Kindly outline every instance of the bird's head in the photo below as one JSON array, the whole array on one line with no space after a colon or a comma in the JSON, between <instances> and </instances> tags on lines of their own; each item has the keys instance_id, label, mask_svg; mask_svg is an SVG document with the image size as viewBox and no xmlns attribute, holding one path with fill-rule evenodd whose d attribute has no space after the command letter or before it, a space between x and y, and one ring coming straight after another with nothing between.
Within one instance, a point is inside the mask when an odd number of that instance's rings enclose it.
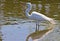
<instances>
[{"instance_id":1,"label":"bird's head","mask_svg":"<svg viewBox=\"0 0 60 41\"><path fill-rule=\"evenodd\" d=\"M26 4L26 5L29 10L29 12L32 8L32 4L29 2L27 3Z\"/></svg>"},{"instance_id":2,"label":"bird's head","mask_svg":"<svg viewBox=\"0 0 60 41\"><path fill-rule=\"evenodd\" d=\"M28 6L26 7L30 7L31 5L31 3L29 2L25 4Z\"/></svg>"}]
</instances>

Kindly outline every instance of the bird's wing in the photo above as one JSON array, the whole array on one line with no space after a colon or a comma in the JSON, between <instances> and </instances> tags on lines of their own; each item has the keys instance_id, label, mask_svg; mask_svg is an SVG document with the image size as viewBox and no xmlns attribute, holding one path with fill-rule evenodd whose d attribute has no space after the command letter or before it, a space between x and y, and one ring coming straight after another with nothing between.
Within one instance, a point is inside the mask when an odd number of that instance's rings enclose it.
<instances>
[{"instance_id":1,"label":"bird's wing","mask_svg":"<svg viewBox=\"0 0 60 41\"><path fill-rule=\"evenodd\" d=\"M46 16L40 13L36 12L32 12L31 14L31 18L37 20L44 20L42 21L46 20L48 20L50 19Z\"/></svg>"}]
</instances>

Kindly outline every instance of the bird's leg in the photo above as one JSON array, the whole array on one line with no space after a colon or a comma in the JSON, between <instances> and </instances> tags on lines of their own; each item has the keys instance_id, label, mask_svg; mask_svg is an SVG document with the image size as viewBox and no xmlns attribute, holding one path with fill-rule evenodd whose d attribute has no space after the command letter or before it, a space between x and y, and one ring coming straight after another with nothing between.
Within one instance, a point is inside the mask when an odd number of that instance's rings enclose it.
<instances>
[{"instance_id":1,"label":"bird's leg","mask_svg":"<svg viewBox=\"0 0 60 41\"><path fill-rule=\"evenodd\" d=\"M37 20L36 25L36 31L39 31L39 22Z\"/></svg>"},{"instance_id":2,"label":"bird's leg","mask_svg":"<svg viewBox=\"0 0 60 41\"><path fill-rule=\"evenodd\" d=\"M36 21L36 30L34 31L38 31L38 25Z\"/></svg>"},{"instance_id":3,"label":"bird's leg","mask_svg":"<svg viewBox=\"0 0 60 41\"><path fill-rule=\"evenodd\" d=\"M39 23L38 25L38 32L39 30Z\"/></svg>"},{"instance_id":4,"label":"bird's leg","mask_svg":"<svg viewBox=\"0 0 60 41\"><path fill-rule=\"evenodd\" d=\"M36 24L36 32L37 30L37 22Z\"/></svg>"},{"instance_id":5,"label":"bird's leg","mask_svg":"<svg viewBox=\"0 0 60 41\"><path fill-rule=\"evenodd\" d=\"M37 26L37 29L39 32L39 20L37 23L38 28Z\"/></svg>"}]
</instances>

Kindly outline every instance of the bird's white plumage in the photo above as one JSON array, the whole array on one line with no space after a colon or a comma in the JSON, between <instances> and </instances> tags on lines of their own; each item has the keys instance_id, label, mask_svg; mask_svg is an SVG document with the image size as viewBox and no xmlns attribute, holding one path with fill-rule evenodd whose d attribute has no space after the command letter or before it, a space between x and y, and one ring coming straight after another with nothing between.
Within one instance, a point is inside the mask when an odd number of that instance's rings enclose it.
<instances>
[{"instance_id":1,"label":"bird's white plumage","mask_svg":"<svg viewBox=\"0 0 60 41\"><path fill-rule=\"evenodd\" d=\"M32 12L29 18L32 19L36 20L45 21L46 19L46 21L50 19L51 18L49 18L46 16L40 13L33 11L35 12Z\"/></svg>"},{"instance_id":2,"label":"bird's white plumage","mask_svg":"<svg viewBox=\"0 0 60 41\"><path fill-rule=\"evenodd\" d=\"M31 16L29 13L32 8L32 4L31 3L27 3L27 7L28 7L25 12L27 17L30 19L36 20L39 21L45 21L45 20L50 22L51 23L55 24L55 22L53 21L54 20L40 13L33 11L31 14Z\"/></svg>"}]
</instances>

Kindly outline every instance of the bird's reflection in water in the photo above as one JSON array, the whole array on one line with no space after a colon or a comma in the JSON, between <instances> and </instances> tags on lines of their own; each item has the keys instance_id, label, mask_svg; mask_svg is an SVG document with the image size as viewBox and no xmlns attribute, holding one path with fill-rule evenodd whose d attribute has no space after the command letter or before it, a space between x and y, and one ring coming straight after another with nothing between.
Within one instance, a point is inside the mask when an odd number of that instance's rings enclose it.
<instances>
[{"instance_id":1,"label":"bird's reflection in water","mask_svg":"<svg viewBox=\"0 0 60 41\"><path fill-rule=\"evenodd\" d=\"M54 25L52 24L50 24L48 29L38 31L34 31L36 32L30 34L30 35L27 36L26 41L29 41L30 36L33 41L37 41L43 39L43 37L44 37L48 34L53 31L53 29Z\"/></svg>"}]
</instances>

